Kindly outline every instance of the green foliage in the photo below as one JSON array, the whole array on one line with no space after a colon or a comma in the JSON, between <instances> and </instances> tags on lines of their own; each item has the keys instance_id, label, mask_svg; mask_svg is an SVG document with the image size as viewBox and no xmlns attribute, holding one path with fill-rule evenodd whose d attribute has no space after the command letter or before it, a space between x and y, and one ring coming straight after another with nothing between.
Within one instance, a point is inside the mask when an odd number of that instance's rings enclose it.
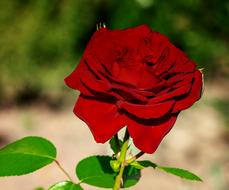
<instances>
[{"instance_id":1,"label":"green foliage","mask_svg":"<svg viewBox=\"0 0 229 190\"><path fill-rule=\"evenodd\" d=\"M0 30L1 34L0 43L0 100L5 100L1 103L12 101L19 96L26 94L37 96L56 98L62 97L64 87L63 78L72 71L81 56L87 42L95 30L95 24L101 21L105 21L107 26L112 29L130 27L145 23L149 25L155 30L168 35L173 43L182 49L193 59L197 62L199 67L205 67L205 72L207 77L211 77L214 75L229 76L228 69L229 65L228 48L229 18L228 1L209 0L208 2L191 0L185 1L178 0L170 1L148 0L123 0L122 2L113 0L81 0L77 1L73 0L66 1L42 0L37 1L27 0L25 2L20 0L8 0L6 1L0 1L1 12L0 17Z\"/></svg>"},{"instance_id":2,"label":"green foliage","mask_svg":"<svg viewBox=\"0 0 229 190\"><path fill-rule=\"evenodd\" d=\"M121 164L122 163L118 160L111 160L110 163L110 165L114 172L119 172Z\"/></svg>"},{"instance_id":3,"label":"green foliage","mask_svg":"<svg viewBox=\"0 0 229 190\"><path fill-rule=\"evenodd\" d=\"M143 169L149 167L157 168L156 167L158 166L156 164L148 160L143 160L145 161L135 161L131 163L131 165L138 169Z\"/></svg>"},{"instance_id":4,"label":"green foliage","mask_svg":"<svg viewBox=\"0 0 229 190\"><path fill-rule=\"evenodd\" d=\"M117 174L117 173L113 171L110 165L110 160L111 162L112 158L108 156L91 156L80 161L77 166L76 169L76 173L77 177L81 180L81 183L84 183L98 187L109 188L113 188L115 182L115 178ZM135 185L139 180L141 176L140 171L132 166L127 166L124 171L123 177L124 187L129 187Z\"/></svg>"},{"instance_id":5,"label":"green foliage","mask_svg":"<svg viewBox=\"0 0 229 190\"><path fill-rule=\"evenodd\" d=\"M42 187L38 187L33 190L46 190Z\"/></svg>"},{"instance_id":6,"label":"green foliage","mask_svg":"<svg viewBox=\"0 0 229 190\"><path fill-rule=\"evenodd\" d=\"M117 143L115 137L112 137L109 142L111 148L114 153L116 154L120 151L117 146L116 143ZM123 146L123 142L119 139L117 139L121 148L122 144Z\"/></svg>"},{"instance_id":7,"label":"green foliage","mask_svg":"<svg viewBox=\"0 0 229 190\"><path fill-rule=\"evenodd\" d=\"M196 175L189 171L184 169L176 168L161 166L158 165L148 160L143 160L145 161L135 161L131 163L132 166L138 169L143 169L149 167L153 167L155 169L157 168L168 173L172 174L185 179L189 180L202 181L202 179Z\"/></svg>"},{"instance_id":8,"label":"green foliage","mask_svg":"<svg viewBox=\"0 0 229 190\"><path fill-rule=\"evenodd\" d=\"M76 173L77 177L81 180L82 183L86 183L90 185L96 186L98 187L111 188L113 187L116 174L112 169L110 165L110 160L111 162L112 158L108 156L91 156L80 161L77 166L76 169Z\"/></svg>"},{"instance_id":9,"label":"green foliage","mask_svg":"<svg viewBox=\"0 0 229 190\"><path fill-rule=\"evenodd\" d=\"M73 182L67 181L63 181L65 182L60 182L54 185L47 190L83 190L83 188L78 184L74 184Z\"/></svg>"},{"instance_id":10,"label":"green foliage","mask_svg":"<svg viewBox=\"0 0 229 190\"><path fill-rule=\"evenodd\" d=\"M123 187L125 188L133 186L137 184L141 177L141 173L140 170L134 167L129 165L130 166L125 167L123 175Z\"/></svg>"},{"instance_id":11,"label":"green foliage","mask_svg":"<svg viewBox=\"0 0 229 190\"><path fill-rule=\"evenodd\" d=\"M180 177L188 180L202 181L202 179L196 175L191 172L190 171L178 168L174 168L161 166L158 166L158 168L166 172Z\"/></svg>"},{"instance_id":12,"label":"green foliage","mask_svg":"<svg viewBox=\"0 0 229 190\"><path fill-rule=\"evenodd\" d=\"M52 143L45 139L40 137L26 137L24 138L16 141L0 149L0 176L10 176L27 174L45 166L51 163L55 160L56 156L56 149Z\"/></svg>"}]
</instances>

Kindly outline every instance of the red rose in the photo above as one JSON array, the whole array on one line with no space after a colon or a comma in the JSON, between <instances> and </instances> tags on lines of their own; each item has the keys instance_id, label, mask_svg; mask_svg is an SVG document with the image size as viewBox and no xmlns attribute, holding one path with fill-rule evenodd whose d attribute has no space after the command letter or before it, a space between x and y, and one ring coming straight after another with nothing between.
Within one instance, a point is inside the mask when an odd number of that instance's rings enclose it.
<instances>
[{"instance_id":1,"label":"red rose","mask_svg":"<svg viewBox=\"0 0 229 190\"><path fill-rule=\"evenodd\" d=\"M167 37L157 32L153 31L146 25L142 25L137 27L123 30L110 30L106 28L102 28L95 32L88 44L81 60L77 68L64 80L68 86L81 92L80 96L74 108L74 113L88 125L96 141L100 143L104 143L117 133L117 132L126 125L136 147L147 153L153 153L157 148L163 138L172 128L180 111L186 109L201 97L202 81L202 75L200 71L196 69L195 63L186 56L182 51L171 44Z\"/></svg>"}]
</instances>

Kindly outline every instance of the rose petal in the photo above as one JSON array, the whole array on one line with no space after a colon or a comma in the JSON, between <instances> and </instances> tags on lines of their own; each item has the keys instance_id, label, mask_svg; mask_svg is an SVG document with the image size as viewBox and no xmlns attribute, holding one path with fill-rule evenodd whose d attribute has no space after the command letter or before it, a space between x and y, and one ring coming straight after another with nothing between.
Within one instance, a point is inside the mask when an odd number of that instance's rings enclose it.
<instances>
[{"instance_id":1,"label":"rose petal","mask_svg":"<svg viewBox=\"0 0 229 190\"><path fill-rule=\"evenodd\" d=\"M191 82L193 79L194 73L187 73L189 74L183 73L178 73L180 74L175 74L177 75L173 76L166 81L168 86L177 87L178 87Z\"/></svg>"},{"instance_id":2,"label":"rose petal","mask_svg":"<svg viewBox=\"0 0 229 190\"><path fill-rule=\"evenodd\" d=\"M170 100L165 102L151 105L144 105L134 104L122 101L120 101L116 104L118 104L118 107L122 108L128 112L129 113L139 118L145 119L158 118L168 113L171 109L175 102L172 100Z\"/></svg>"},{"instance_id":3,"label":"rose petal","mask_svg":"<svg viewBox=\"0 0 229 190\"><path fill-rule=\"evenodd\" d=\"M147 102L150 104L152 104L168 100L178 96L180 96L188 93L191 87L191 84L186 84L188 85L185 85L173 90L174 91L169 92L151 99Z\"/></svg>"},{"instance_id":4,"label":"rose petal","mask_svg":"<svg viewBox=\"0 0 229 190\"><path fill-rule=\"evenodd\" d=\"M98 96L103 95L104 95L108 94L108 90L109 91L111 87L109 83L105 80L98 80L94 78L91 76L83 76L81 79L81 81L86 88L93 94ZM83 91L82 93L84 94Z\"/></svg>"},{"instance_id":5,"label":"rose petal","mask_svg":"<svg viewBox=\"0 0 229 190\"><path fill-rule=\"evenodd\" d=\"M133 28L129 28L125 30L117 30L101 29L95 33L90 41L91 48L99 62L105 66L109 71L112 71L112 67L113 63L117 57L117 52L121 51L126 47L137 47L139 43L141 35L147 35L152 30L146 25L142 25Z\"/></svg>"},{"instance_id":6,"label":"rose petal","mask_svg":"<svg viewBox=\"0 0 229 190\"><path fill-rule=\"evenodd\" d=\"M118 94L124 98L122 99L131 100L129 101L134 100L138 100L142 102L146 102L148 99L144 96L142 94L136 93L137 92L133 89L129 88L128 87L116 84L113 84L111 85L112 91L113 92L117 94Z\"/></svg>"},{"instance_id":7,"label":"rose petal","mask_svg":"<svg viewBox=\"0 0 229 190\"><path fill-rule=\"evenodd\" d=\"M173 64L173 65L168 71L168 73L183 73L185 72L185 68L183 67L184 63L188 62L189 60L189 59L186 54L179 49L175 47L174 46L174 50L176 53L176 57L175 64Z\"/></svg>"},{"instance_id":8,"label":"rose petal","mask_svg":"<svg viewBox=\"0 0 229 190\"><path fill-rule=\"evenodd\" d=\"M123 127L125 126L125 121L123 115L118 114L117 108L115 104L110 102L103 102L93 99L86 98L81 95L77 101L77 102L74 108L74 113L82 120L87 124L91 131L93 135L96 142L103 143L110 139L115 134Z\"/></svg>"},{"instance_id":9,"label":"rose petal","mask_svg":"<svg viewBox=\"0 0 229 190\"><path fill-rule=\"evenodd\" d=\"M132 119L127 119L127 124L130 135L133 139L134 144L137 148L146 153L154 153L157 148L164 137L171 129L173 126L176 120L178 114L173 114L172 115L168 115L168 116L157 120L149 126L148 124L144 124L143 120L140 124L139 122Z\"/></svg>"},{"instance_id":10,"label":"rose petal","mask_svg":"<svg viewBox=\"0 0 229 190\"><path fill-rule=\"evenodd\" d=\"M170 68L175 64L176 56L176 51L174 51L174 47L168 44L168 45L164 47L164 49L161 54L155 66L155 71L157 75L161 75L163 73L167 72L169 69Z\"/></svg>"},{"instance_id":11,"label":"rose petal","mask_svg":"<svg viewBox=\"0 0 229 190\"><path fill-rule=\"evenodd\" d=\"M83 60L81 60L79 64L75 70L68 76L64 79L64 80L67 86L69 86L71 88L78 90L82 93L86 95L92 95L92 94L85 86L81 81L81 77L84 76L85 73L89 73L87 66L83 63Z\"/></svg>"},{"instance_id":12,"label":"rose petal","mask_svg":"<svg viewBox=\"0 0 229 190\"><path fill-rule=\"evenodd\" d=\"M192 105L198 100L199 100L201 96L202 84L202 75L200 71L196 71L194 74L194 81L193 81L191 89L187 96L181 99L176 100L176 103L173 109L173 112L177 112L177 111L186 109L190 107Z\"/></svg>"},{"instance_id":13,"label":"rose petal","mask_svg":"<svg viewBox=\"0 0 229 190\"><path fill-rule=\"evenodd\" d=\"M184 68L184 72L194 72L196 68L196 65L194 61L190 60L188 60L188 61L184 63L182 67Z\"/></svg>"}]
</instances>

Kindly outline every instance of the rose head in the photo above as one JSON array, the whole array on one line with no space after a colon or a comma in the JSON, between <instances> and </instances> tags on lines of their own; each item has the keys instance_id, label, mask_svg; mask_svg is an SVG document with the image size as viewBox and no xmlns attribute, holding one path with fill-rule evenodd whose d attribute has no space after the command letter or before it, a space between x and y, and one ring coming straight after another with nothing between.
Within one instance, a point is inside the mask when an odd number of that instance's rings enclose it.
<instances>
[{"instance_id":1,"label":"rose head","mask_svg":"<svg viewBox=\"0 0 229 190\"><path fill-rule=\"evenodd\" d=\"M88 44L81 60L77 68L64 80L68 86L81 92L73 112L88 125L94 137L97 142L104 143L117 133L122 127L127 126L130 135L133 139L135 146L144 152L149 153L153 153L157 148L163 138L172 128L180 111L188 108L201 97L202 85L202 75L200 71L196 69L195 63L186 56L182 51L171 44L167 37L157 32L153 31L146 25L142 25L137 27L123 30L110 30L106 28L102 28L94 33Z\"/></svg>"}]
</instances>

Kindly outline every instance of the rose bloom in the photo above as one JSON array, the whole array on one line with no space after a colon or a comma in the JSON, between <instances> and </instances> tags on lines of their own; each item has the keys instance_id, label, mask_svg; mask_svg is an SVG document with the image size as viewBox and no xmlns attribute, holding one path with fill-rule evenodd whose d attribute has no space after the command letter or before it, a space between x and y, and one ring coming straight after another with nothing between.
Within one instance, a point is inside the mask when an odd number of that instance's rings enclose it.
<instances>
[{"instance_id":1,"label":"rose bloom","mask_svg":"<svg viewBox=\"0 0 229 190\"><path fill-rule=\"evenodd\" d=\"M95 32L87 45L80 62L76 68L65 80L66 84L70 87L80 91L80 95L74 107L74 113L88 125L96 141L100 143L104 143L110 139L121 129L126 126L133 141L136 147L146 153L153 153L157 148L165 135L170 131L174 124L179 113L183 110L188 108L201 97L202 83L202 73L196 68L196 64L191 60L179 49L172 44L166 36L152 30L146 25L142 25L137 27L120 30L110 30L107 28L102 28Z\"/></svg>"}]
</instances>

